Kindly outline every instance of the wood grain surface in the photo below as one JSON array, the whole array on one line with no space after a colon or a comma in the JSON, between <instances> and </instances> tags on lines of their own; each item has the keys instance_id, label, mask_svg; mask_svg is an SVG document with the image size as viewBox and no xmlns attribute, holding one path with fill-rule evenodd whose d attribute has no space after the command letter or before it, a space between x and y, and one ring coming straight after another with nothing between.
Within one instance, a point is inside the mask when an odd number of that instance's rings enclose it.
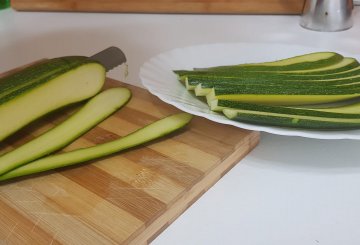
<instances>
[{"instance_id":1,"label":"wood grain surface","mask_svg":"<svg viewBox=\"0 0 360 245\"><path fill-rule=\"evenodd\" d=\"M12 0L11 4L14 9L24 11L74 11L97 12L126 12L149 13L180 13L227 14L301 14L305 0L155 0L151 1L147 0Z\"/></svg>"},{"instance_id":2,"label":"wood grain surface","mask_svg":"<svg viewBox=\"0 0 360 245\"><path fill-rule=\"evenodd\" d=\"M215 123L196 116L187 128L161 140L128 151L75 167L70 167L0 184L0 244L87 244L148 244L242 158L255 147L259 140L259 133ZM125 86L131 89L133 96L130 102L122 109L67 147L63 151L90 146L123 136L145 125L165 116L178 112L176 108L164 103L143 89L108 79L105 87ZM77 108L70 108L50 115L30 125L23 130L0 144L0 151L5 152L27 141L65 119L66 115Z\"/></svg>"}]
</instances>

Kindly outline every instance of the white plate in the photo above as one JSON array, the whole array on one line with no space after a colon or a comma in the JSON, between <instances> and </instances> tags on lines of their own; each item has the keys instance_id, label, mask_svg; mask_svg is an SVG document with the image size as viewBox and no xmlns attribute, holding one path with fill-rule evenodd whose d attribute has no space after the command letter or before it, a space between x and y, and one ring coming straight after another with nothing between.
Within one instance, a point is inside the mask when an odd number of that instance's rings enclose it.
<instances>
[{"instance_id":1,"label":"white plate","mask_svg":"<svg viewBox=\"0 0 360 245\"><path fill-rule=\"evenodd\" d=\"M286 128L282 127L262 126L237 122L229 120L221 114L210 111L206 103L199 100L185 89L183 85L178 81L176 76L172 71L178 69L191 69L195 67L205 67L223 65L229 65L241 63L258 62L270 61L308 53L326 50L294 45L259 43L225 43L221 44L214 44L194 46L175 49L158 55L152 58L143 65L140 70L140 78L144 86L153 94L157 96L166 103L173 105L183 111L206 118L219 123L233 125L245 129L268 132L274 134L292 136L298 136L321 139L360 139L360 130L323 131ZM345 56L355 56L338 52Z\"/></svg>"}]
</instances>

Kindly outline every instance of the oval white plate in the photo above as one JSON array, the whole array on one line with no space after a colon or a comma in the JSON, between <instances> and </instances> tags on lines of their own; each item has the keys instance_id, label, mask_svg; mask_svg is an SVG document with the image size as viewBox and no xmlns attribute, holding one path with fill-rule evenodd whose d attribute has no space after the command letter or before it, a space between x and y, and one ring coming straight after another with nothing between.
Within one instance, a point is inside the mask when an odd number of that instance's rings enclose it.
<instances>
[{"instance_id":1,"label":"oval white plate","mask_svg":"<svg viewBox=\"0 0 360 245\"><path fill-rule=\"evenodd\" d=\"M170 104L186 112L206 118L219 123L233 125L245 129L268 132L274 134L292 136L298 136L321 139L360 139L360 130L350 130L328 131L296 129L280 127L263 126L237 122L229 120L221 114L210 111L206 103L199 100L193 95L187 91L183 85L178 81L176 75L171 71L179 69L192 69L194 68L245 63L271 61L312 52L323 51L328 51L309 47L293 45L258 43L224 43L222 44L212 44L178 48L158 55L152 58L143 65L140 70L140 78L143 84L150 92L158 97L165 102ZM345 56L355 56L338 52Z\"/></svg>"}]
</instances>

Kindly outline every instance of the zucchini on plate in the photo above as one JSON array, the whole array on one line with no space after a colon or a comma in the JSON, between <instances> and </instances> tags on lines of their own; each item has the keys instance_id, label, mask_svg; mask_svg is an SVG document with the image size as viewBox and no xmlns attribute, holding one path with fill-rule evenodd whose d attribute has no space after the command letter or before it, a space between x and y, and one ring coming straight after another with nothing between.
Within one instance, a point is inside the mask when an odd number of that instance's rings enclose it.
<instances>
[{"instance_id":1,"label":"zucchini on plate","mask_svg":"<svg viewBox=\"0 0 360 245\"><path fill-rule=\"evenodd\" d=\"M226 117L232 120L249 123L256 124L287 127L297 128L318 129L316 130L327 129L349 129L360 128L360 102L351 105L335 108L319 109L295 107L277 106L265 105L251 104L229 101L220 101L219 103L223 108L223 112Z\"/></svg>"},{"instance_id":2,"label":"zucchini on plate","mask_svg":"<svg viewBox=\"0 0 360 245\"><path fill-rule=\"evenodd\" d=\"M174 71L180 81L190 93L194 93L199 98L204 96L210 110L223 113L228 119L255 124L297 128L328 130L360 128L360 101L356 98L360 97L360 64L355 58L343 56L334 52L316 52L276 61L246 64L238 64L230 66L221 66L189 70L178 70ZM333 108L328 108L330 103Z\"/></svg>"}]
</instances>

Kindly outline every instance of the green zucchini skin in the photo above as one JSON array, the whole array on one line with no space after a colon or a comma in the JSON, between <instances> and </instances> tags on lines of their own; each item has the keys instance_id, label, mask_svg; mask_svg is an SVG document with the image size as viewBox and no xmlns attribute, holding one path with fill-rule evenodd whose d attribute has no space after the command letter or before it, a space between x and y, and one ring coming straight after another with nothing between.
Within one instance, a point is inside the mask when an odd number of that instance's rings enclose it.
<instances>
[{"instance_id":1,"label":"green zucchini skin","mask_svg":"<svg viewBox=\"0 0 360 245\"><path fill-rule=\"evenodd\" d=\"M358 113L341 113L341 108L331 109L313 109L298 107L277 106L253 104L230 101L218 101L218 106L223 108L223 112L225 116L232 120L262 125L278 126L295 128L318 129L322 130L345 129L351 129L360 128L360 114ZM360 113L360 103L352 104L352 109L357 108ZM346 105L343 110L346 111Z\"/></svg>"},{"instance_id":2,"label":"green zucchini skin","mask_svg":"<svg viewBox=\"0 0 360 245\"><path fill-rule=\"evenodd\" d=\"M178 70L173 72L178 75L179 79L184 79L185 77L198 76L210 76L233 77L239 77L264 76L301 76L314 76L314 79L316 76L323 77L335 77L341 74L338 73L349 73L346 76L350 76L358 74L360 66L359 62L353 58L345 57L343 61L336 64L331 65L320 68L315 69L311 69L290 71L249 71L229 68L220 70L203 69L193 70Z\"/></svg>"},{"instance_id":3,"label":"green zucchini skin","mask_svg":"<svg viewBox=\"0 0 360 245\"><path fill-rule=\"evenodd\" d=\"M234 117L229 119L236 121L260 125L277 126L281 127L296 128L306 129L327 130L332 130L359 129L360 123L358 122L351 123L351 122L346 123L342 122L332 121L320 121L316 118L312 119L298 119L290 116L286 117L281 116L259 115L248 113L239 113Z\"/></svg>"},{"instance_id":4,"label":"green zucchini skin","mask_svg":"<svg viewBox=\"0 0 360 245\"><path fill-rule=\"evenodd\" d=\"M228 87L215 87L211 88L206 95L206 99L209 106L212 104L214 100L228 100L239 101L249 103L279 105L307 105L342 101L360 96L360 86L357 84L342 87L338 86L330 86L326 87L322 86L280 86L276 85L272 86L268 86L258 85L254 86L240 85Z\"/></svg>"},{"instance_id":5,"label":"green zucchini skin","mask_svg":"<svg viewBox=\"0 0 360 245\"><path fill-rule=\"evenodd\" d=\"M271 86L275 85L284 86L322 86L326 87L331 86L338 86L360 84L360 75L352 77L338 79L324 80L312 80L308 79L300 80L290 80L279 78L261 78L261 77L249 79L247 78L224 78L204 77L193 79L188 78L186 82L186 86L188 90L192 90L200 84L204 88L220 87L241 86L259 86L257 85L266 86Z\"/></svg>"},{"instance_id":6,"label":"green zucchini skin","mask_svg":"<svg viewBox=\"0 0 360 245\"><path fill-rule=\"evenodd\" d=\"M197 73L187 75L186 78L191 85L193 82L210 81L232 80L241 81L264 81L281 80L285 80L292 81L290 80L309 81L322 81L342 79L359 79L360 73L360 68L354 69L345 72L330 74L317 75L309 74L300 74L278 73L270 73L272 74L261 72L244 72L240 73L234 72L195 72Z\"/></svg>"},{"instance_id":7,"label":"green zucchini skin","mask_svg":"<svg viewBox=\"0 0 360 245\"><path fill-rule=\"evenodd\" d=\"M202 74L188 75L182 79L186 81L191 85L196 85L203 82L220 82L218 83L227 82L239 82L237 83L246 82L260 83L271 82L277 82L281 81L292 82L321 82L340 81L345 80L344 82L351 80L358 81L360 80L360 69L356 69L356 70L349 72L338 73L334 74L322 75L304 75L282 74L265 74L260 72L256 73L247 74L241 73L206 73Z\"/></svg>"},{"instance_id":8,"label":"green zucchini skin","mask_svg":"<svg viewBox=\"0 0 360 245\"><path fill-rule=\"evenodd\" d=\"M357 84L350 84L346 86L330 86L326 87L320 86L294 85L287 85L289 86L281 85L276 85L270 86L261 84L252 86L253 85L244 84L246 85L238 85L229 87L225 86L215 86L212 88L212 92L215 97L221 95L239 95L243 94L264 95L342 95L346 94L353 95L360 95L360 86Z\"/></svg>"},{"instance_id":9,"label":"green zucchini skin","mask_svg":"<svg viewBox=\"0 0 360 245\"><path fill-rule=\"evenodd\" d=\"M50 112L65 106L90 98L100 91L105 81L105 68L100 64L85 57L74 56L76 57L65 57L48 60L31 66L2 79L0 83L0 117L3 121L0 125L0 141L14 133L31 122L41 117Z\"/></svg>"},{"instance_id":10,"label":"green zucchini skin","mask_svg":"<svg viewBox=\"0 0 360 245\"><path fill-rule=\"evenodd\" d=\"M305 83L309 84L311 83L325 86L332 85L339 85L360 82L360 67L355 59L351 59L356 63L357 67L343 72L324 74L302 73L290 73L268 72L255 72L219 71L189 71L183 74L188 74L186 75L179 76L179 80L183 82L188 90L194 90L197 85L201 83L205 87L209 87L213 84L223 85L242 84L270 84L272 85L277 84L281 85L286 84L298 84Z\"/></svg>"},{"instance_id":11,"label":"green zucchini skin","mask_svg":"<svg viewBox=\"0 0 360 245\"><path fill-rule=\"evenodd\" d=\"M273 112L271 113L298 115L318 117L328 117L339 118L356 119L360 119L360 107L360 103L351 104L352 111L358 111L359 113L346 113L348 106L329 108L311 108L295 106L294 107L284 106L279 106L259 104L244 103L235 101L219 100L217 105L226 108L238 109L250 111ZM341 113L341 108L344 108L345 113Z\"/></svg>"},{"instance_id":12,"label":"green zucchini skin","mask_svg":"<svg viewBox=\"0 0 360 245\"><path fill-rule=\"evenodd\" d=\"M186 126L192 120L192 115L185 113L179 113L164 118L150 124L128 135L113 141L87 148L84 148L68 152L55 155L51 155L29 163L6 173L0 176L0 180L5 180L27 175L72 165L99 158L137 146L167 135Z\"/></svg>"},{"instance_id":13,"label":"green zucchini skin","mask_svg":"<svg viewBox=\"0 0 360 245\"><path fill-rule=\"evenodd\" d=\"M127 103L131 96L131 92L125 88L112 88L102 92L92 98L78 111L69 118L60 124L34 139L5 154L0 157L0 175L22 165L58 150L64 147L95 126Z\"/></svg>"},{"instance_id":14,"label":"green zucchini skin","mask_svg":"<svg viewBox=\"0 0 360 245\"><path fill-rule=\"evenodd\" d=\"M332 65L326 66L319 68L302 70L294 71L285 71L281 73L288 74L311 75L322 75L333 74L350 71L360 67L360 63L354 58L346 57L341 61Z\"/></svg>"},{"instance_id":15,"label":"green zucchini skin","mask_svg":"<svg viewBox=\"0 0 360 245\"><path fill-rule=\"evenodd\" d=\"M19 72L0 78L0 105L5 103L10 100L22 95L23 93L28 92L37 87L60 75L81 65L86 63L90 63L94 62L85 57L81 56L71 56L67 57L63 57L51 59L40 63L35 64L26 68Z\"/></svg>"},{"instance_id":16,"label":"green zucchini skin","mask_svg":"<svg viewBox=\"0 0 360 245\"><path fill-rule=\"evenodd\" d=\"M317 53L312 53L293 57L281 60L270 62L255 63L234 65L228 66L221 66L197 69L197 70L210 71L222 71L226 72L243 71L271 71L275 72L280 71L301 71L303 70L320 68L332 65L342 61L345 58L341 55L333 52L315 52ZM173 71L180 76L188 74L186 73L190 71L178 70Z\"/></svg>"}]
</instances>

